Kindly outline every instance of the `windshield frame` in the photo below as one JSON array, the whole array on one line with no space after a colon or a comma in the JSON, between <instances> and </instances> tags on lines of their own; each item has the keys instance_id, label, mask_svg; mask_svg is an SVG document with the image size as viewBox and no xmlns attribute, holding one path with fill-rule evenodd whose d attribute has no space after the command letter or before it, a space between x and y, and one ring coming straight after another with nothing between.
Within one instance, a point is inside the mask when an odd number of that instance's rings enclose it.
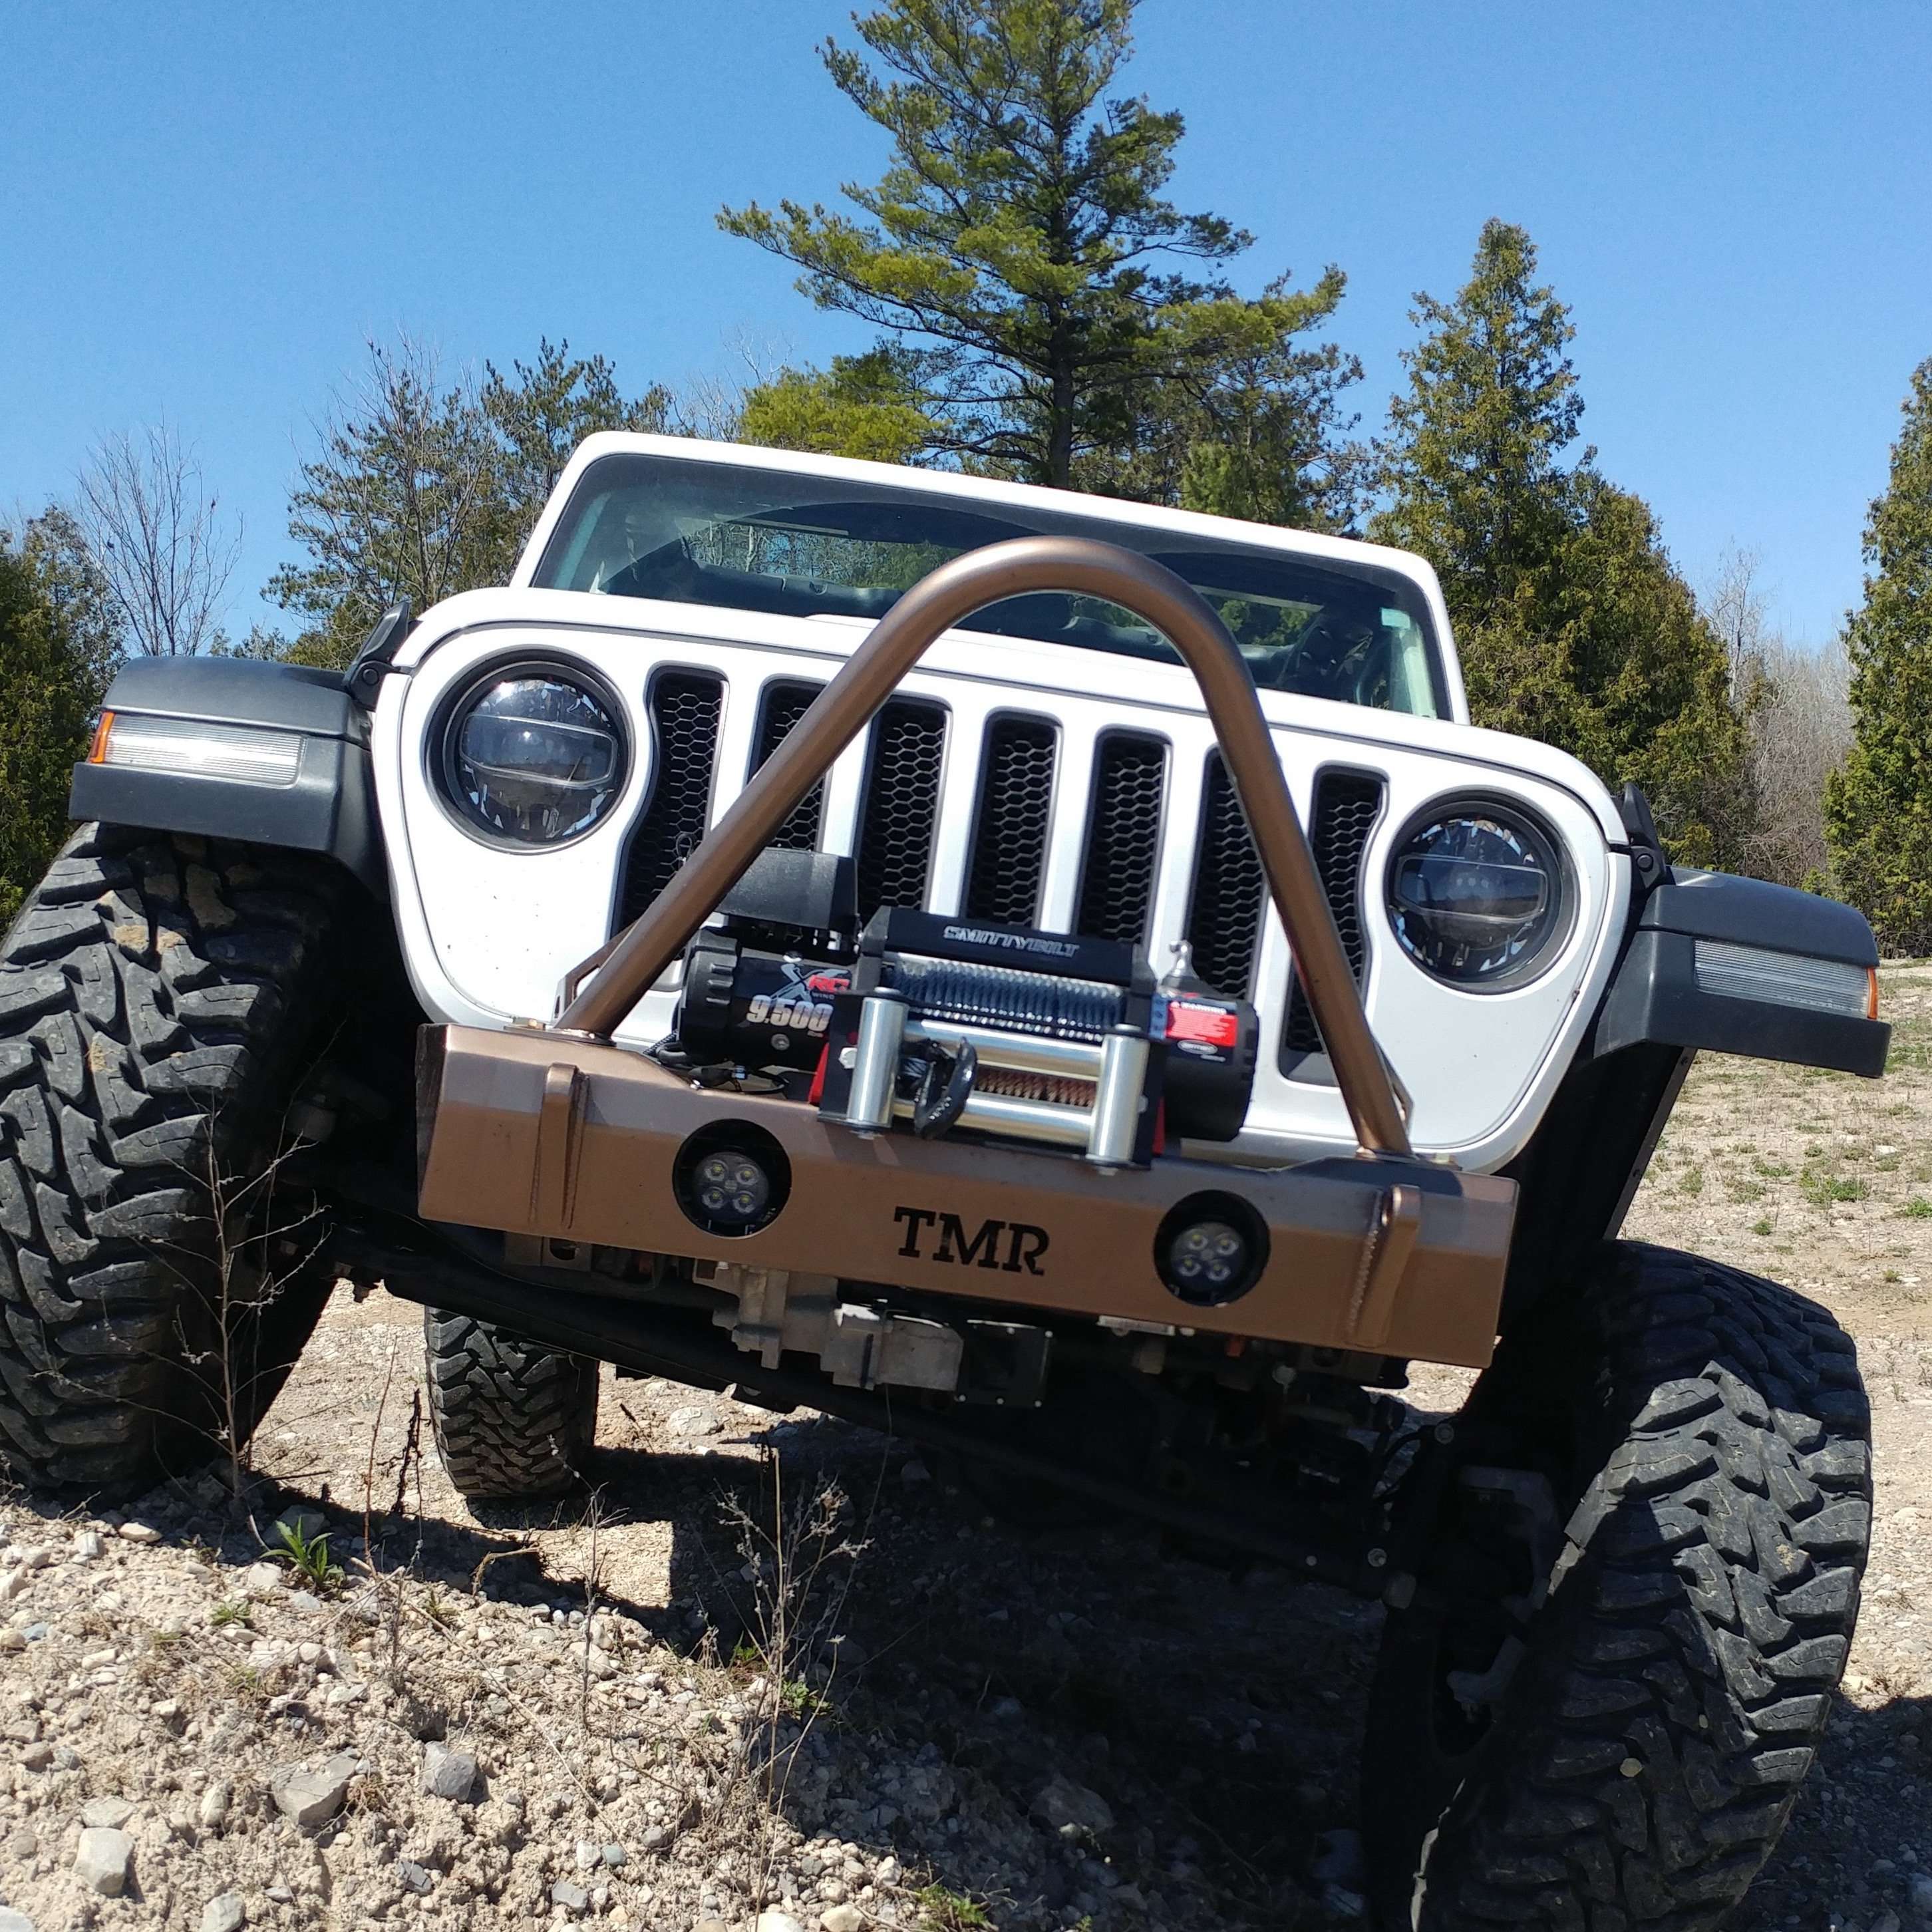
<instances>
[{"instance_id":1,"label":"windshield frame","mask_svg":"<svg viewBox=\"0 0 1932 1932\"><path fill-rule=\"evenodd\" d=\"M657 446L659 439L600 438L579 453L520 565L515 580L535 588L604 595L601 589L562 582L566 568L580 562L585 521L597 499L676 469L716 472L720 497L748 489L778 511L820 502L928 513L938 525L999 526L980 542L1033 534L1072 534L1115 543L1209 584L1210 574L1188 568L1190 559L1225 558L1231 572L1298 577L1316 589L1328 579L1338 602L1366 590L1381 592L1415 633L1426 679L1426 712L1343 694L1299 690L1291 682L1258 683L1262 695L1307 696L1401 716L1457 722L1460 711L1436 603L1420 575L1390 566L1368 546L1300 532L1312 544L1270 543L1250 526L1224 520L1021 485L950 477L926 484L920 471L720 444ZM1042 648L1166 664L1178 662L1168 644L1152 652L1130 644L1048 636L969 621L962 629ZM633 590L627 595L694 608L759 612L760 604ZM878 611L766 612L766 615L830 615L872 622ZM733 511L720 502L718 521L736 521ZM693 477L694 496L704 495L702 481Z\"/></svg>"}]
</instances>

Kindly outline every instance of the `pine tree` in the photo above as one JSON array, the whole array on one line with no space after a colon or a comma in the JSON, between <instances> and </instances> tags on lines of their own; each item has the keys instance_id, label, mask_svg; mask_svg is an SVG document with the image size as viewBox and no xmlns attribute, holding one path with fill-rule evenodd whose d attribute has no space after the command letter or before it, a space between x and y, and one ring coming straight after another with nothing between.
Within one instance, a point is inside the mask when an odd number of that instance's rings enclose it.
<instances>
[{"instance_id":1,"label":"pine tree","mask_svg":"<svg viewBox=\"0 0 1932 1932\"><path fill-rule=\"evenodd\" d=\"M1483 229L1471 278L1453 302L1419 295L1413 318L1426 332L1406 358L1410 386L1391 404L1391 435L1382 452L1390 503L1371 526L1376 538L1421 552L1436 567L1453 619L1474 722L1552 742L1588 763L1612 786L1634 778L1648 794L1672 855L1695 864L1740 864L1754 822L1744 715L1732 688L1726 649L1664 549L1653 514L1641 500L1603 478L1588 448L1568 463L1584 406L1567 350L1575 333L1568 308L1536 276L1537 250L1522 228L1492 220Z\"/></svg>"},{"instance_id":2,"label":"pine tree","mask_svg":"<svg viewBox=\"0 0 1932 1932\"><path fill-rule=\"evenodd\" d=\"M68 826L67 801L72 767L85 752L89 716L100 702L109 666L88 610L95 593L76 584L46 519L40 519L16 548L10 532L0 529L0 924L11 920L25 892L37 883Z\"/></svg>"},{"instance_id":3,"label":"pine tree","mask_svg":"<svg viewBox=\"0 0 1932 1932\"><path fill-rule=\"evenodd\" d=\"M1865 912L1887 948L1919 954L1932 950L1932 358L1913 371L1885 492L1873 501L1864 537L1868 566L1864 601L1846 626L1855 740L1845 764L1827 783L1826 824L1836 887Z\"/></svg>"},{"instance_id":4,"label":"pine tree","mask_svg":"<svg viewBox=\"0 0 1932 1932\"><path fill-rule=\"evenodd\" d=\"M1220 272L1252 240L1220 215L1182 213L1164 196L1184 123L1139 100L1106 98L1130 50L1134 0L892 0L854 24L884 77L859 52L828 42L822 55L835 85L893 140L893 162L877 186L844 188L864 220L794 202L721 212L719 224L800 267L800 287L822 308L848 313L911 342L935 427L932 449L1034 482L1067 487L1084 457L1131 446L1148 394L1165 384L1206 392L1232 362L1264 356L1334 310L1343 286L1337 271L1298 294L1278 284L1255 300L1238 297Z\"/></svg>"},{"instance_id":5,"label":"pine tree","mask_svg":"<svg viewBox=\"0 0 1932 1932\"><path fill-rule=\"evenodd\" d=\"M828 370L801 370L789 368L746 392L740 410L736 439L748 443L890 463L907 463L933 442L938 427L926 409L910 359L904 352L883 346L856 357L835 357Z\"/></svg>"}]
</instances>

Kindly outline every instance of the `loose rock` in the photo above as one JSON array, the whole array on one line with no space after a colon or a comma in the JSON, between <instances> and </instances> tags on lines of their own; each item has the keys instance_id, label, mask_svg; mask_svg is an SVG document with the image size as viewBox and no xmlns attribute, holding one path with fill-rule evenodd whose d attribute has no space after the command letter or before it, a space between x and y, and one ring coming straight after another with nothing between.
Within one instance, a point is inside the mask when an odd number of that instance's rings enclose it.
<instances>
[{"instance_id":1,"label":"loose rock","mask_svg":"<svg viewBox=\"0 0 1932 1932\"><path fill-rule=\"evenodd\" d=\"M80 1816L84 1826L114 1830L124 1825L136 1808L130 1802L117 1796L104 1796L90 1800L82 1806Z\"/></svg>"},{"instance_id":2,"label":"loose rock","mask_svg":"<svg viewBox=\"0 0 1932 1932\"><path fill-rule=\"evenodd\" d=\"M158 1544L162 1539L161 1532L146 1522L130 1520L121 1525L118 1534L123 1540L138 1544L149 1545Z\"/></svg>"},{"instance_id":3,"label":"loose rock","mask_svg":"<svg viewBox=\"0 0 1932 1932\"><path fill-rule=\"evenodd\" d=\"M25 1914L4 1906L0 1906L0 1932L37 1932L35 1922Z\"/></svg>"},{"instance_id":4,"label":"loose rock","mask_svg":"<svg viewBox=\"0 0 1932 1932\"><path fill-rule=\"evenodd\" d=\"M298 1826L307 1829L327 1822L341 1808L350 1782L358 1768L358 1760L346 1754L338 1754L315 1768L288 1766L272 1779L271 1791L278 1809Z\"/></svg>"},{"instance_id":5,"label":"loose rock","mask_svg":"<svg viewBox=\"0 0 1932 1932\"><path fill-rule=\"evenodd\" d=\"M406 1892L418 1895L426 1895L431 1889L434 1882L434 1875L428 1868L412 1861L404 1860L398 1862L396 1870L398 1880Z\"/></svg>"},{"instance_id":6,"label":"loose rock","mask_svg":"<svg viewBox=\"0 0 1932 1932\"><path fill-rule=\"evenodd\" d=\"M821 1914L820 1922L820 1932L862 1932L864 1915L857 1906L846 1904L832 1906Z\"/></svg>"},{"instance_id":7,"label":"loose rock","mask_svg":"<svg viewBox=\"0 0 1932 1932\"><path fill-rule=\"evenodd\" d=\"M97 1559L101 1556L104 1547L103 1540L98 1532L90 1530L83 1530L76 1533L72 1546L71 1554L74 1561L86 1562Z\"/></svg>"},{"instance_id":8,"label":"loose rock","mask_svg":"<svg viewBox=\"0 0 1932 1932\"><path fill-rule=\"evenodd\" d=\"M130 1876L135 1845L134 1839L125 1832L116 1829L89 1828L82 1831L74 1868L74 1876L85 1886L101 1896L118 1897L123 1894Z\"/></svg>"},{"instance_id":9,"label":"loose rock","mask_svg":"<svg viewBox=\"0 0 1932 1932\"><path fill-rule=\"evenodd\" d=\"M1914 1916L1932 1924L1932 1877L1922 1872L1914 1874L1907 1885L1906 1902Z\"/></svg>"},{"instance_id":10,"label":"loose rock","mask_svg":"<svg viewBox=\"0 0 1932 1932\"><path fill-rule=\"evenodd\" d=\"M246 1911L242 1897L235 1892L225 1892L209 1900L203 1908L199 1923L199 1932L238 1932L246 1922Z\"/></svg>"},{"instance_id":11,"label":"loose rock","mask_svg":"<svg viewBox=\"0 0 1932 1932\"><path fill-rule=\"evenodd\" d=\"M472 1795L478 1774L477 1760L470 1752L451 1749L440 1743L432 1742L425 1746L422 1771L422 1788L425 1794L457 1802L467 1802Z\"/></svg>"},{"instance_id":12,"label":"loose rock","mask_svg":"<svg viewBox=\"0 0 1932 1932\"><path fill-rule=\"evenodd\" d=\"M1055 1831L1100 1834L1112 1829L1115 1821L1109 1807L1096 1793L1057 1772L1036 1796L1030 1807L1034 1816Z\"/></svg>"},{"instance_id":13,"label":"loose rock","mask_svg":"<svg viewBox=\"0 0 1932 1932\"><path fill-rule=\"evenodd\" d=\"M590 1894L585 1887L572 1882L560 1880L550 1887L550 1898L554 1905L574 1914L580 1913L587 1910L590 1903Z\"/></svg>"}]
</instances>

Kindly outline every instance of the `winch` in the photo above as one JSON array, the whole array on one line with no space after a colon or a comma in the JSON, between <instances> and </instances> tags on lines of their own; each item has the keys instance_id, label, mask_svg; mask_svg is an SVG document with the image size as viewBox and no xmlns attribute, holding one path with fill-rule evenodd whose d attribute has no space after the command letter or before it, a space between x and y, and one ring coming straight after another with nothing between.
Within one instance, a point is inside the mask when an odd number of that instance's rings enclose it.
<instances>
[{"instance_id":1,"label":"winch","mask_svg":"<svg viewBox=\"0 0 1932 1932\"><path fill-rule=\"evenodd\" d=\"M864 1135L905 1131L927 1138L955 1132L1055 1147L1104 1166L1146 1164L1172 1138L1228 1142L1241 1130L1255 1076L1259 1022L1251 1004L1220 994L1194 976L1184 946L1171 972L1157 983L1147 959L1120 942L887 907L874 914L853 950L850 860L773 849L764 853L687 951L676 1046L693 1066L814 1073L809 1094L824 1118Z\"/></svg>"}]
</instances>

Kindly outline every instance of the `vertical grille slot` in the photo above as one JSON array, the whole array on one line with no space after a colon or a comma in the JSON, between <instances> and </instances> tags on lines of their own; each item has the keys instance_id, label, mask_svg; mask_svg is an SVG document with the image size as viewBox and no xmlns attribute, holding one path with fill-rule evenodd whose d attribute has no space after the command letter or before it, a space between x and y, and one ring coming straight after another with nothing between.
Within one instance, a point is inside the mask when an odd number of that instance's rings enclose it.
<instances>
[{"instance_id":1,"label":"vertical grille slot","mask_svg":"<svg viewBox=\"0 0 1932 1932\"><path fill-rule=\"evenodd\" d=\"M784 741L824 687L818 682L796 680L773 680L764 690L750 770L754 774ZM770 843L782 848L809 850L817 849L822 836L826 782L821 778L787 818Z\"/></svg>"},{"instance_id":2,"label":"vertical grille slot","mask_svg":"<svg viewBox=\"0 0 1932 1932\"><path fill-rule=\"evenodd\" d=\"M1259 858L1231 776L1218 749L1208 759L1202 811L1201 830L1186 930L1196 972L1206 983L1228 998L1246 997L1252 983L1264 912L1264 878Z\"/></svg>"},{"instance_id":3,"label":"vertical grille slot","mask_svg":"<svg viewBox=\"0 0 1932 1932\"><path fill-rule=\"evenodd\" d=\"M864 787L856 865L860 918L863 921L884 905L915 907L924 905L931 868L946 733L946 710L929 701L894 698L882 707L874 728Z\"/></svg>"},{"instance_id":4,"label":"vertical grille slot","mask_svg":"<svg viewBox=\"0 0 1932 1932\"><path fill-rule=\"evenodd\" d=\"M1367 842L1383 806L1384 788L1379 778L1339 770L1319 772L1315 788L1310 840L1312 854L1358 989L1364 982L1367 946L1362 915L1361 870ZM1297 1058L1326 1052L1298 974L1292 976L1282 1041L1283 1055Z\"/></svg>"},{"instance_id":5,"label":"vertical grille slot","mask_svg":"<svg viewBox=\"0 0 1932 1932\"><path fill-rule=\"evenodd\" d=\"M708 820L722 704L723 680L712 673L671 670L659 674L651 684L647 706L655 742L650 798L633 832L624 878L620 922L628 924L648 908L704 836Z\"/></svg>"},{"instance_id":6,"label":"vertical grille slot","mask_svg":"<svg viewBox=\"0 0 1932 1932\"><path fill-rule=\"evenodd\" d=\"M968 916L1003 923L1030 926L1037 918L1046 860L1058 746L1058 733L1051 720L1011 716L995 720L988 731L980 786L964 910Z\"/></svg>"},{"instance_id":7,"label":"vertical grille slot","mask_svg":"<svg viewBox=\"0 0 1932 1932\"><path fill-rule=\"evenodd\" d=\"M1082 881L1074 926L1077 932L1138 947L1145 945L1159 865L1167 748L1160 739L1132 733L1111 732L1102 736L1096 751Z\"/></svg>"}]
</instances>

